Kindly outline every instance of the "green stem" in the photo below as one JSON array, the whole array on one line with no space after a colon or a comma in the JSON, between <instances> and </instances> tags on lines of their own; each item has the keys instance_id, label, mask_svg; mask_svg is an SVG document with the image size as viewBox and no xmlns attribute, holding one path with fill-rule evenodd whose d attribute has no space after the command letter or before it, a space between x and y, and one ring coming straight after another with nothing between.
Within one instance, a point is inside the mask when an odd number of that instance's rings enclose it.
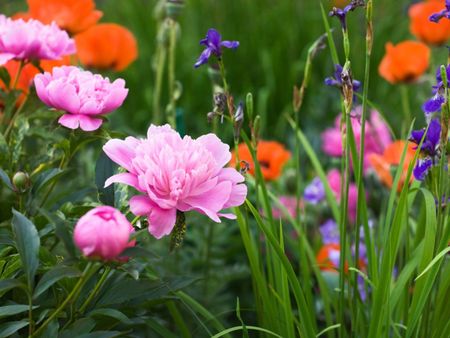
<instances>
[{"instance_id":1,"label":"green stem","mask_svg":"<svg viewBox=\"0 0 450 338\"><path fill-rule=\"evenodd\" d=\"M96 284L93 290L90 294L89 296L82 305L79 310L80 313L84 313L87 307L94 298L98 293L98 292L107 278L111 269L111 268L107 266L104 271L101 277Z\"/></svg>"},{"instance_id":2,"label":"green stem","mask_svg":"<svg viewBox=\"0 0 450 338\"><path fill-rule=\"evenodd\" d=\"M227 80L226 79L225 67L222 59L220 58L219 57L218 61L221 77L222 78L225 95L227 99L227 105L230 116L233 117L234 109L231 99L231 97Z\"/></svg>"},{"instance_id":3,"label":"green stem","mask_svg":"<svg viewBox=\"0 0 450 338\"><path fill-rule=\"evenodd\" d=\"M29 336L31 337L33 333L34 327L34 323L32 314L33 306L32 297L31 293L28 293L29 309L28 313L29 327Z\"/></svg>"},{"instance_id":4,"label":"green stem","mask_svg":"<svg viewBox=\"0 0 450 338\"><path fill-rule=\"evenodd\" d=\"M13 90L15 90L17 86L21 73L25 65L25 61L24 60L20 60L19 67L13 82L11 88Z\"/></svg>"},{"instance_id":5,"label":"green stem","mask_svg":"<svg viewBox=\"0 0 450 338\"><path fill-rule=\"evenodd\" d=\"M93 263L89 262L86 266L80 278L75 286L67 297L64 301L51 315L35 332L31 337L37 337L46 327L54 318L56 318L59 313L66 307L69 302L71 302L74 297L84 285L89 275L89 271L93 265Z\"/></svg>"},{"instance_id":6,"label":"green stem","mask_svg":"<svg viewBox=\"0 0 450 338\"><path fill-rule=\"evenodd\" d=\"M402 125L402 137L406 137L407 135L406 134L411 123L411 114L410 101L409 96L408 85L404 84L402 84L401 86L400 84L401 96L402 108L404 117Z\"/></svg>"},{"instance_id":7,"label":"green stem","mask_svg":"<svg viewBox=\"0 0 450 338\"><path fill-rule=\"evenodd\" d=\"M163 43L158 44L157 59L156 76L154 92L153 99L153 120L155 124L159 124L161 121L161 109L160 104L162 88L162 83L164 71L166 60L166 49Z\"/></svg>"},{"instance_id":8,"label":"green stem","mask_svg":"<svg viewBox=\"0 0 450 338\"><path fill-rule=\"evenodd\" d=\"M210 223L209 224L207 237L206 256L205 262L204 283L204 295L208 300L208 290L210 271L210 263L211 249L214 236L214 225Z\"/></svg>"},{"instance_id":9,"label":"green stem","mask_svg":"<svg viewBox=\"0 0 450 338\"><path fill-rule=\"evenodd\" d=\"M170 98L169 105L167 113L168 114L167 119L170 125L176 130L176 107L175 84L175 64L176 46L176 42L177 24L175 20L169 19L170 29L169 52L168 74L168 78L169 94Z\"/></svg>"}]
</instances>

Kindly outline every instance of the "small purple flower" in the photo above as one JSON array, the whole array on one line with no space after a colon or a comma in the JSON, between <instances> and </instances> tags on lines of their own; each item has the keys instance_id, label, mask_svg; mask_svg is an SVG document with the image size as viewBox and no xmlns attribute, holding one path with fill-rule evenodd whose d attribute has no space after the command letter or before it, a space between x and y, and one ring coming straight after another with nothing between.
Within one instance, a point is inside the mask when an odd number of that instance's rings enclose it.
<instances>
[{"instance_id":1,"label":"small purple flower","mask_svg":"<svg viewBox=\"0 0 450 338\"><path fill-rule=\"evenodd\" d=\"M432 87L433 88L432 92L433 96L423 104L422 108L425 114L429 114L440 111L442 105L445 101L445 88L441 74L440 67L436 71L436 77L437 85ZM450 85L449 81L450 77L450 65L446 67L447 81L447 86Z\"/></svg>"},{"instance_id":2,"label":"small purple flower","mask_svg":"<svg viewBox=\"0 0 450 338\"><path fill-rule=\"evenodd\" d=\"M330 219L320 226L319 231L321 233L322 237L322 241L324 245L331 243L339 243L340 236L339 233L339 228L337 224L334 220Z\"/></svg>"},{"instance_id":3,"label":"small purple flower","mask_svg":"<svg viewBox=\"0 0 450 338\"><path fill-rule=\"evenodd\" d=\"M343 68L341 65L337 64L336 63L335 68L334 77L327 77L324 82L326 85L331 86L335 86L339 88L343 88L342 75ZM361 82L356 80L352 80L353 90L355 92L359 91L361 87Z\"/></svg>"},{"instance_id":4,"label":"small purple flower","mask_svg":"<svg viewBox=\"0 0 450 338\"><path fill-rule=\"evenodd\" d=\"M422 181L424 180L429 171L433 165L433 162L431 158L428 157L424 159L419 159L413 171L414 176L417 180Z\"/></svg>"},{"instance_id":5,"label":"small purple flower","mask_svg":"<svg viewBox=\"0 0 450 338\"><path fill-rule=\"evenodd\" d=\"M346 16L348 12L353 11L358 7L363 7L366 3L362 0L352 0L349 4L342 9L340 8L333 7L331 11L329 12L329 16L335 16L340 20L343 30L347 30L346 20Z\"/></svg>"},{"instance_id":6,"label":"small purple flower","mask_svg":"<svg viewBox=\"0 0 450 338\"><path fill-rule=\"evenodd\" d=\"M309 185L305 188L304 195L304 199L310 203L315 205L321 202L325 197L325 190L323 184L320 179L319 177L315 177Z\"/></svg>"},{"instance_id":7,"label":"small purple flower","mask_svg":"<svg viewBox=\"0 0 450 338\"><path fill-rule=\"evenodd\" d=\"M432 157L436 156L438 153L439 145L440 143L441 127L439 119L434 119L430 121L428 129L426 133L425 138L421 146L421 150L423 153ZM425 133L424 129L416 130L412 131L410 139L415 144L419 145Z\"/></svg>"},{"instance_id":8,"label":"small purple flower","mask_svg":"<svg viewBox=\"0 0 450 338\"><path fill-rule=\"evenodd\" d=\"M437 13L432 14L429 18L430 21L437 23L443 18L446 17L444 18L450 19L450 0L446 0L445 2L445 6L446 8L441 11Z\"/></svg>"},{"instance_id":9,"label":"small purple flower","mask_svg":"<svg viewBox=\"0 0 450 338\"><path fill-rule=\"evenodd\" d=\"M232 49L236 49L239 45L239 41L222 41L220 33L216 29L210 28L207 33L206 38L201 40L199 44L206 46L206 47L197 60L197 61L193 67L197 68L202 65L207 63L212 54L216 56L216 57L220 59L222 52L222 47Z\"/></svg>"}]
</instances>

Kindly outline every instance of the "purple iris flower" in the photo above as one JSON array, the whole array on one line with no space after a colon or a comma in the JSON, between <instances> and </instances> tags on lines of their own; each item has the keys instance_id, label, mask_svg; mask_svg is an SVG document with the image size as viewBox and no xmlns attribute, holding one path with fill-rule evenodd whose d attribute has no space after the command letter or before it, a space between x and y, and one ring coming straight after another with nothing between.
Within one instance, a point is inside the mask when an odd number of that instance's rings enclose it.
<instances>
[{"instance_id":1,"label":"purple iris flower","mask_svg":"<svg viewBox=\"0 0 450 338\"><path fill-rule=\"evenodd\" d=\"M430 21L437 23L443 18L446 17L444 18L450 19L450 0L446 0L445 3L445 9L437 13L432 14L429 18Z\"/></svg>"},{"instance_id":2,"label":"purple iris flower","mask_svg":"<svg viewBox=\"0 0 450 338\"><path fill-rule=\"evenodd\" d=\"M343 67L341 65L337 64L336 63L335 68L334 77L327 77L324 82L326 85L331 86L335 86L341 88L343 87L342 76ZM353 90L355 92L359 91L361 87L361 82L356 80L352 80Z\"/></svg>"},{"instance_id":3,"label":"purple iris flower","mask_svg":"<svg viewBox=\"0 0 450 338\"><path fill-rule=\"evenodd\" d=\"M315 205L321 202L325 197L325 190L323 184L320 179L319 177L315 177L309 185L305 188L304 195L304 199L310 203Z\"/></svg>"},{"instance_id":4,"label":"purple iris flower","mask_svg":"<svg viewBox=\"0 0 450 338\"><path fill-rule=\"evenodd\" d=\"M442 105L445 101L445 88L441 74L440 67L436 71L436 77L437 85L432 87L433 89L432 94L434 95L430 99L426 101L422 107L423 111L427 114L429 114L440 111ZM447 81L447 86L450 85L449 81L450 77L450 65L446 67Z\"/></svg>"},{"instance_id":5,"label":"purple iris flower","mask_svg":"<svg viewBox=\"0 0 450 338\"><path fill-rule=\"evenodd\" d=\"M320 226L319 231L320 232L322 236L322 240L323 244L335 243L339 243L339 239L340 237L339 232L339 228L337 224L334 220L330 219Z\"/></svg>"},{"instance_id":6,"label":"purple iris flower","mask_svg":"<svg viewBox=\"0 0 450 338\"><path fill-rule=\"evenodd\" d=\"M343 30L347 30L346 21L346 16L348 12L353 11L358 7L363 7L366 3L362 0L352 0L349 4L342 9L340 8L333 7L331 11L329 12L329 16L335 16L340 20Z\"/></svg>"},{"instance_id":7,"label":"purple iris flower","mask_svg":"<svg viewBox=\"0 0 450 338\"><path fill-rule=\"evenodd\" d=\"M427 155L433 157L437 155L440 141L441 127L440 122L438 118L431 120L423 142L421 146L421 151ZM412 131L410 139L415 144L419 145L425 133L424 129L416 130Z\"/></svg>"},{"instance_id":8,"label":"purple iris flower","mask_svg":"<svg viewBox=\"0 0 450 338\"><path fill-rule=\"evenodd\" d=\"M414 177L419 181L423 181L431 168L433 165L433 160L428 157L423 159L419 159L418 162L413 170Z\"/></svg>"},{"instance_id":9,"label":"purple iris flower","mask_svg":"<svg viewBox=\"0 0 450 338\"><path fill-rule=\"evenodd\" d=\"M207 33L206 38L201 40L199 44L206 46L206 47L197 60L194 66L196 68L202 65L207 63L212 54L216 56L216 57L220 59L222 54L222 47L233 49L236 49L239 45L239 41L222 41L220 33L216 29L210 28Z\"/></svg>"}]
</instances>

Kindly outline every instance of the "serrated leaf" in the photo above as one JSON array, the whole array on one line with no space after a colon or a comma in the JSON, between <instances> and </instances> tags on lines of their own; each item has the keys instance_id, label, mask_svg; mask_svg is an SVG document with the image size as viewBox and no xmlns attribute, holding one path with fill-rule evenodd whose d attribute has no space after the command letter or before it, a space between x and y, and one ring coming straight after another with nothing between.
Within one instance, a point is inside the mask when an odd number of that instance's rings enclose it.
<instances>
[{"instance_id":1,"label":"serrated leaf","mask_svg":"<svg viewBox=\"0 0 450 338\"><path fill-rule=\"evenodd\" d=\"M0 307L0 318L9 316L28 311L29 309L29 305L21 304L17 304L15 305L9 305ZM33 306L33 309L39 307L37 306Z\"/></svg>"},{"instance_id":2,"label":"serrated leaf","mask_svg":"<svg viewBox=\"0 0 450 338\"><path fill-rule=\"evenodd\" d=\"M14 188L10 179L6 172L1 169L0 170L0 179L9 189L14 190Z\"/></svg>"},{"instance_id":3,"label":"serrated leaf","mask_svg":"<svg viewBox=\"0 0 450 338\"><path fill-rule=\"evenodd\" d=\"M50 270L45 273L36 286L33 296L34 300L38 297L55 283L64 278L70 278L77 277L81 275L80 271L74 268L66 266L56 266Z\"/></svg>"},{"instance_id":4,"label":"serrated leaf","mask_svg":"<svg viewBox=\"0 0 450 338\"><path fill-rule=\"evenodd\" d=\"M100 202L107 205L114 206L114 184L113 184L106 188L104 188L105 181L110 177L114 175L115 170L116 166L114 162L112 162L106 154L102 151L96 163L95 172L95 181L97 188Z\"/></svg>"},{"instance_id":5,"label":"serrated leaf","mask_svg":"<svg viewBox=\"0 0 450 338\"><path fill-rule=\"evenodd\" d=\"M8 322L1 325L0 326L0 338L4 338L9 337L16 332L24 327L28 326L28 321L14 321L12 322Z\"/></svg>"},{"instance_id":6,"label":"serrated leaf","mask_svg":"<svg viewBox=\"0 0 450 338\"><path fill-rule=\"evenodd\" d=\"M29 288L32 289L34 285L34 277L39 264L39 253L40 241L37 230L33 223L23 215L17 211L13 209L13 213L12 226L17 249L19 253L27 279Z\"/></svg>"}]
</instances>

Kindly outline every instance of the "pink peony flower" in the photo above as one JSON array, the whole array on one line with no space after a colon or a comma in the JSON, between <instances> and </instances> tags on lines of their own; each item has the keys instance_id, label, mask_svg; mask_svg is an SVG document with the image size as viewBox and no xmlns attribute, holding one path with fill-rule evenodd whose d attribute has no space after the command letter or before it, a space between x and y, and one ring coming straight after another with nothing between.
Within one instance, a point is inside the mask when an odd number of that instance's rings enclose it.
<instances>
[{"instance_id":1,"label":"pink peony flower","mask_svg":"<svg viewBox=\"0 0 450 338\"><path fill-rule=\"evenodd\" d=\"M124 215L114 208L109 206L102 206L92 209L80 218L75 227L74 232L74 242L86 257L97 257L106 260L115 260L127 247L135 246L135 241L130 241L130 236L134 231L133 227Z\"/></svg>"},{"instance_id":2,"label":"pink peony flower","mask_svg":"<svg viewBox=\"0 0 450 338\"><path fill-rule=\"evenodd\" d=\"M366 121L365 136L364 170L370 166L368 159L370 154L382 154L384 150L392 141L391 135L388 126L382 119L378 111L372 110L370 114L370 118ZM328 155L335 157L341 157L343 153L342 145L342 141L340 129L340 124L341 116L338 116L333 127L325 130L321 135L322 141L322 150ZM351 121L357 148L359 150L361 135L361 125L360 121L362 112L362 107L358 106L351 112Z\"/></svg>"},{"instance_id":3,"label":"pink peony flower","mask_svg":"<svg viewBox=\"0 0 450 338\"><path fill-rule=\"evenodd\" d=\"M125 99L128 93L123 79L118 79L111 83L108 78L103 78L101 75L92 73L73 66L54 67L51 74L47 72L35 76L34 81L37 94L42 101L47 105L59 110L64 110L66 113L57 121L62 125L71 129L76 129L79 127L85 131L92 131L98 129L104 121L99 116L109 113L119 107Z\"/></svg>"},{"instance_id":4,"label":"pink peony flower","mask_svg":"<svg viewBox=\"0 0 450 338\"><path fill-rule=\"evenodd\" d=\"M21 19L15 20L0 14L0 66L12 59L26 60L43 59L53 60L60 59L62 56L76 53L75 41L69 37L68 33L60 29L54 22L49 25L45 25L39 21L31 19L27 21Z\"/></svg>"},{"instance_id":5,"label":"pink peony flower","mask_svg":"<svg viewBox=\"0 0 450 338\"><path fill-rule=\"evenodd\" d=\"M356 219L357 206L358 198L358 190L356 184L350 183L349 187L348 202L348 217L353 223ZM329 171L327 176L330 187L339 203L341 196L341 175L338 169L333 169Z\"/></svg>"},{"instance_id":6,"label":"pink peony flower","mask_svg":"<svg viewBox=\"0 0 450 338\"><path fill-rule=\"evenodd\" d=\"M235 215L227 213L219 213L223 209L241 205L245 200L248 188L242 183L245 178L233 168L223 168L230 160L229 146L221 142L219 138L213 134L204 135L196 139L187 136L183 138L168 125L160 126L151 125L148 130L146 139L137 139L129 136L125 140L113 139L107 142L103 148L104 152L115 162L128 171L110 177L105 183L105 187L115 182L131 185L141 193L130 199L130 209L136 216L147 216L149 220L149 232L158 239L171 232L176 221L177 210L184 212L193 210L206 215L216 222L220 222L220 217L234 219Z\"/></svg>"}]
</instances>

